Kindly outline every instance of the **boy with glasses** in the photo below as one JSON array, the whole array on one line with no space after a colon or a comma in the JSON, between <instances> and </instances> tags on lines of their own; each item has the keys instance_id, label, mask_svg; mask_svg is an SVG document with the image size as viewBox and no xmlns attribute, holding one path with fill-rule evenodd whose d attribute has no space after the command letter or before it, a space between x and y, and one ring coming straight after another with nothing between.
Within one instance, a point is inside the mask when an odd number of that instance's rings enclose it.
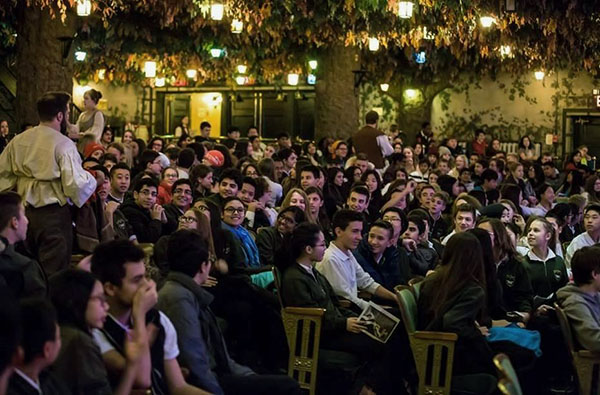
<instances>
[{"instance_id":1,"label":"boy with glasses","mask_svg":"<svg viewBox=\"0 0 600 395\"><path fill-rule=\"evenodd\" d=\"M164 206L164 210L167 218L167 222L163 227L163 234L166 235L173 233L177 228L179 218L190 208L192 201L192 185L190 179L179 179L172 185L172 202Z\"/></svg>"},{"instance_id":2,"label":"boy with glasses","mask_svg":"<svg viewBox=\"0 0 600 395\"><path fill-rule=\"evenodd\" d=\"M120 208L132 228L140 243L154 243L159 239L162 234L162 229L167 220L163 207L156 203L158 186L156 181L150 178L141 178L135 185L133 195L134 199L126 201Z\"/></svg>"}]
</instances>

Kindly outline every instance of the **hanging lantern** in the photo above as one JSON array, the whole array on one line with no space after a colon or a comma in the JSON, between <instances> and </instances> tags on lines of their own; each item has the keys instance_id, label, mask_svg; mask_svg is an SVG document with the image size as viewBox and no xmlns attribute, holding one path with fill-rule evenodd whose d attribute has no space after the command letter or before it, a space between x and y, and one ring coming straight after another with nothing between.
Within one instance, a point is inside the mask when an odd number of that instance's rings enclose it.
<instances>
[{"instance_id":1,"label":"hanging lantern","mask_svg":"<svg viewBox=\"0 0 600 395\"><path fill-rule=\"evenodd\" d=\"M187 78L191 79L195 79L197 75L197 70L195 69L188 69L187 71L186 69L186 74Z\"/></svg>"},{"instance_id":2,"label":"hanging lantern","mask_svg":"<svg viewBox=\"0 0 600 395\"><path fill-rule=\"evenodd\" d=\"M419 52L415 52L413 55L414 59L417 64L422 64L426 63L426 53L425 51L421 51Z\"/></svg>"},{"instance_id":3,"label":"hanging lantern","mask_svg":"<svg viewBox=\"0 0 600 395\"><path fill-rule=\"evenodd\" d=\"M104 80L106 75L106 69L99 69L98 72L98 79L100 80Z\"/></svg>"},{"instance_id":4,"label":"hanging lantern","mask_svg":"<svg viewBox=\"0 0 600 395\"><path fill-rule=\"evenodd\" d=\"M217 58L221 57L223 50L219 48L212 48L210 51L211 55L213 58Z\"/></svg>"},{"instance_id":5,"label":"hanging lantern","mask_svg":"<svg viewBox=\"0 0 600 395\"><path fill-rule=\"evenodd\" d=\"M243 76L239 76L235 78L237 84L240 85L245 85L248 79L247 77Z\"/></svg>"},{"instance_id":6,"label":"hanging lantern","mask_svg":"<svg viewBox=\"0 0 600 395\"><path fill-rule=\"evenodd\" d=\"M490 16L484 16L480 18L480 22L483 28L490 28L495 22L495 18L494 18Z\"/></svg>"},{"instance_id":7,"label":"hanging lantern","mask_svg":"<svg viewBox=\"0 0 600 395\"><path fill-rule=\"evenodd\" d=\"M311 85L315 85L316 83L316 76L313 74L309 74L307 77L307 84Z\"/></svg>"},{"instance_id":8,"label":"hanging lantern","mask_svg":"<svg viewBox=\"0 0 600 395\"><path fill-rule=\"evenodd\" d=\"M407 99L412 100L416 98L418 94L418 91L414 89L406 89L404 92L405 95Z\"/></svg>"},{"instance_id":9,"label":"hanging lantern","mask_svg":"<svg viewBox=\"0 0 600 395\"><path fill-rule=\"evenodd\" d=\"M380 88L383 92L387 92L389 89L389 84L385 83L381 83L383 84L380 84Z\"/></svg>"},{"instance_id":10,"label":"hanging lantern","mask_svg":"<svg viewBox=\"0 0 600 395\"><path fill-rule=\"evenodd\" d=\"M539 81L543 80L545 76L545 72L541 70L534 72L535 79Z\"/></svg>"},{"instance_id":11,"label":"hanging lantern","mask_svg":"<svg viewBox=\"0 0 600 395\"><path fill-rule=\"evenodd\" d=\"M78 16L89 16L91 12L91 6L92 8L91 0L78 0L77 2L77 6L76 11Z\"/></svg>"},{"instance_id":12,"label":"hanging lantern","mask_svg":"<svg viewBox=\"0 0 600 395\"><path fill-rule=\"evenodd\" d=\"M368 46L369 50L373 52L378 51L379 47L379 40L376 38L372 37L368 39Z\"/></svg>"},{"instance_id":13,"label":"hanging lantern","mask_svg":"<svg viewBox=\"0 0 600 395\"><path fill-rule=\"evenodd\" d=\"M77 61L84 61L86 57L87 53L84 51L76 51L74 54L76 62Z\"/></svg>"},{"instance_id":14,"label":"hanging lantern","mask_svg":"<svg viewBox=\"0 0 600 395\"><path fill-rule=\"evenodd\" d=\"M247 66L245 65L238 65L237 68L238 73L243 74L245 74L247 70Z\"/></svg>"},{"instance_id":15,"label":"hanging lantern","mask_svg":"<svg viewBox=\"0 0 600 395\"><path fill-rule=\"evenodd\" d=\"M512 51L511 46L507 45L502 45L499 50L502 57L510 57L512 53Z\"/></svg>"},{"instance_id":16,"label":"hanging lantern","mask_svg":"<svg viewBox=\"0 0 600 395\"><path fill-rule=\"evenodd\" d=\"M145 77L149 78L153 78L156 77L157 63L153 61L146 61L144 64L144 69Z\"/></svg>"},{"instance_id":17,"label":"hanging lantern","mask_svg":"<svg viewBox=\"0 0 600 395\"><path fill-rule=\"evenodd\" d=\"M316 60L309 60L308 64L311 69L312 70L313 70L317 69L318 63L318 61Z\"/></svg>"},{"instance_id":18,"label":"hanging lantern","mask_svg":"<svg viewBox=\"0 0 600 395\"><path fill-rule=\"evenodd\" d=\"M210 16L212 20L216 20L219 21L223 19L224 11L224 5L221 3L214 3L212 4L211 5L210 12Z\"/></svg>"},{"instance_id":19,"label":"hanging lantern","mask_svg":"<svg viewBox=\"0 0 600 395\"><path fill-rule=\"evenodd\" d=\"M234 19L231 24L231 32L237 34L238 34L242 33L243 29L243 21L236 19Z\"/></svg>"},{"instance_id":20,"label":"hanging lantern","mask_svg":"<svg viewBox=\"0 0 600 395\"><path fill-rule=\"evenodd\" d=\"M296 73L289 73L287 76L287 80L288 84L294 86L298 85L299 79L299 75Z\"/></svg>"},{"instance_id":21,"label":"hanging lantern","mask_svg":"<svg viewBox=\"0 0 600 395\"><path fill-rule=\"evenodd\" d=\"M155 79L155 87L164 87L166 82L166 79L163 77L158 77L156 78Z\"/></svg>"},{"instance_id":22,"label":"hanging lantern","mask_svg":"<svg viewBox=\"0 0 600 395\"><path fill-rule=\"evenodd\" d=\"M411 18L413 13L413 3L409 1L400 1L398 4L398 15L400 18L407 19Z\"/></svg>"}]
</instances>

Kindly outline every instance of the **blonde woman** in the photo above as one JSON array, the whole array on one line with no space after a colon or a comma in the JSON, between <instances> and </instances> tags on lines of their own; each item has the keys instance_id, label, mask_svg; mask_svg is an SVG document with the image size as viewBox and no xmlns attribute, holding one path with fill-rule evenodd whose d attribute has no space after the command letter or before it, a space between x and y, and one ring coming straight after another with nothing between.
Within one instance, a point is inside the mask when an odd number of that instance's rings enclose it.
<instances>
[{"instance_id":1,"label":"blonde woman","mask_svg":"<svg viewBox=\"0 0 600 395\"><path fill-rule=\"evenodd\" d=\"M287 194L284 199L280 208L280 211L286 208L291 206L295 206L301 209L305 213L306 219L308 222L316 224L317 222L316 218L313 216L308 208L308 204L309 202L308 197L302 189L298 188L292 188Z\"/></svg>"}]
</instances>

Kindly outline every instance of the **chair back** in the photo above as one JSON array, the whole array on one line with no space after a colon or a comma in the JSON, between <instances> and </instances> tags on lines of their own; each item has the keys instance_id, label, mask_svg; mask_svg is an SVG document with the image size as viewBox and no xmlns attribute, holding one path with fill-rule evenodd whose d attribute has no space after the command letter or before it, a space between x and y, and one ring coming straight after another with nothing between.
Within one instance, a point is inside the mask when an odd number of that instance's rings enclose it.
<instances>
[{"instance_id":1,"label":"chair back","mask_svg":"<svg viewBox=\"0 0 600 395\"><path fill-rule=\"evenodd\" d=\"M321 326L322 319L325 309L313 308L303 308L287 307L282 310L282 318L289 348L288 375L298 381L301 388L309 390L311 395L315 394L319 353Z\"/></svg>"},{"instance_id":2,"label":"chair back","mask_svg":"<svg viewBox=\"0 0 600 395\"><path fill-rule=\"evenodd\" d=\"M400 286L395 288L403 323L409 338L410 346L419 378L418 395L431 394L449 395L451 387L454 349L457 335L453 333L426 331L417 331L417 304L413 287Z\"/></svg>"},{"instance_id":3,"label":"chair back","mask_svg":"<svg viewBox=\"0 0 600 395\"><path fill-rule=\"evenodd\" d=\"M562 334L568 348L569 354L572 358L576 352L574 344L573 337L570 325L567 317L564 311L558 304L559 303L554 303L556 313L559 323Z\"/></svg>"},{"instance_id":4,"label":"chair back","mask_svg":"<svg viewBox=\"0 0 600 395\"><path fill-rule=\"evenodd\" d=\"M275 286L275 291L277 295L279 301L280 307L283 311L284 305L282 300L281 289L281 277L279 269L277 267L273 266L272 268L272 272Z\"/></svg>"},{"instance_id":5,"label":"chair back","mask_svg":"<svg viewBox=\"0 0 600 395\"><path fill-rule=\"evenodd\" d=\"M509 394L522 395L522 392L518 378L518 377L510 360L505 354L501 353L493 358L494 363L500 374L504 379L510 383L514 392L510 392ZM500 383L499 386L500 389Z\"/></svg>"},{"instance_id":6,"label":"chair back","mask_svg":"<svg viewBox=\"0 0 600 395\"><path fill-rule=\"evenodd\" d=\"M507 378L503 378L499 380L498 384L498 388L503 395L519 395L520 393L515 386L511 381L506 379Z\"/></svg>"},{"instance_id":7,"label":"chair back","mask_svg":"<svg viewBox=\"0 0 600 395\"><path fill-rule=\"evenodd\" d=\"M418 282L412 285L412 290L416 300L418 300L420 296L420 293L423 282L421 281L422 282Z\"/></svg>"},{"instance_id":8,"label":"chair back","mask_svg":"<svg viewBox=\"0 0 600 395\"><path fill-rule=\"evenodd\" d=\"M417 319L417 305L415 297L411 289L406 287L405 289L401 289L396 293L399 305L403 323L408 334L410 335L416 331Z\"/></svg>"}]
</instances>

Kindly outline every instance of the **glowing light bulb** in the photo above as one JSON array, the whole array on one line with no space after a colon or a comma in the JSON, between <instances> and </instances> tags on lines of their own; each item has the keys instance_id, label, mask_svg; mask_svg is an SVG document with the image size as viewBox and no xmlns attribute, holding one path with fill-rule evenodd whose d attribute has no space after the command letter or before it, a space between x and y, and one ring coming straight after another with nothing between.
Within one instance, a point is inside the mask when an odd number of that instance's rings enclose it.
<instances>
[{"instance_id":1,"label":"glowing light bulb","mask_svg":"<svg viewBox=\"0 0 600 395\"><path fill-rule=\"evenodd\" d=\"M223 19L224 11L224 5L220 3L215 3L211 5L210 12L210 16L212 20L219 20L219 21Z\"/></svg>"},{"instance_id":2,"label":"glowing light bulb","mask_svg":"<svg viewBox=\"0 0 600 395\"><path fill-rule=\"evenodd\" d=\"M389 84L385 83L381 83L383 84L380 84L380 88L383 92L387 92L389 89Z\"/></svg>"},{"instance_id":3,"label":"glowing light bulb","mask_svg":"<svg viewBox=\"0 0 600 395\"><path fill-rule=\"evenodd\" d=\"M481 24L484 28L488 28L492 26L495 22L495 18L494 18L490 16L484 16L480 18L480 22Z\"/></svg>"},{"instance_id":4,"label":"glowing light bulb","mask_svg":"<svg viewBox=\"0 0 600 395\"><path fill-rule=\"evenodd\" d=\"M146 61L144 64L144 71L145 77L149 78L153 78L156 76L157 64L156 62L152 61Z\"/></svg>"},{"instance_id":5,"label":"glowing light bulb","mask_svg":"<svg viewBox=\"0 0 600 395\"><path fill-rule=\"evenodd\" d=\"M413 3L408 1L400 1L398 4L398 15L400 18L407 19L412 17L413 11Z\"/></svg>"},{"instance_id":6,"label":"glowing light bulb","mask_svg":"<svg viewBox=\"0 0 600 395\"><path fill-rule=\"evenodd\" d=\"M197 70L195 69L188 69L187 71L186 69L186 74L187 78L191 79L195 79L197 75Z\"/></svg>"},{"instance_id":7,"label":"glowing light bulb","mask_svg":"<svg viewBox=\"0 0 600 395\"><path fill-rule=\"evenodd\" d=\"M372 37L368 39L368 46L369 50L373 52L378 51L380 44L378 39Z\"/></svg>"},{"instance_id":8,"label":"glowing light bulb","mask_svg":"<svg viewBox=\"0 0 600 395\"><path fill-rule=\"evenodd\" d=\"M299 75L296 73L289 73L287 76L287 80L288 84L293 86L298 85L299 79Z\"/></svg>"},{"instance_id":9,"label":"glowing light bulb","mask_svg":"<svg viewBox=\"0 0 600 395\"><path fill-rule=\"evenodd\" d=\"M76 11L78 16L89 16L91 12L91 6L92 8L91 0L78 0L77 2L77 6Z\"/></svg>"},{"instance_id":10,"label":"glowing light bulb","mask_svg":"<svg viewBox=\"0 0 600 395\"><path fill-rule=\"evenodd\" d=\"M247 66L245 65L238 65L237 68L238 73L243 74L245 74L247 70Z\"/></svg>"},{"instance_id":11,"label":"glowing light bulb","mask_svg":"<svg viewBox=\"0 0 600 395\"><path fill-rule=\"evenodd\" d=\"M545 73L546 72L539 70L541 71L535 71L534 73L536 80L540 81L544 79Z\"/></svg>"}]
</instances>

